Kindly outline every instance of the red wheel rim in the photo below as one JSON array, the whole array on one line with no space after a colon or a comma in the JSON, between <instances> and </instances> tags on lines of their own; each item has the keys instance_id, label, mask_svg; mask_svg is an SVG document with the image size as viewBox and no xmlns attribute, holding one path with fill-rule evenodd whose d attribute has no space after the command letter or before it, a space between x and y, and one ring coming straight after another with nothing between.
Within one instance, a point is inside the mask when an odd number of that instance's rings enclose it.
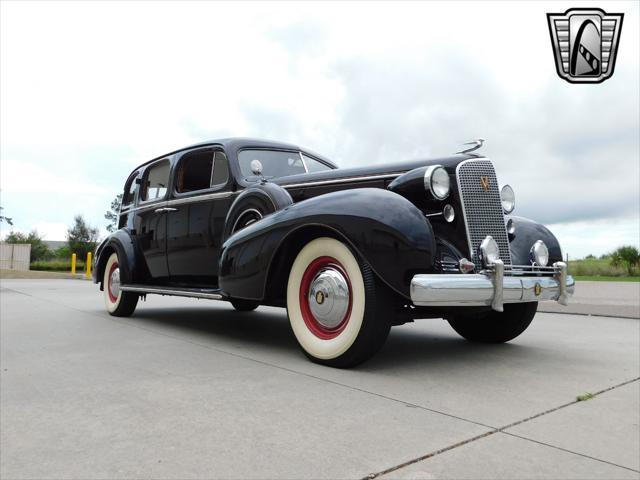
<instances>
[{"instance_id":1,"label":"red wheel rim","mask_svg":"<svg viewBox=\"0 0 640 480\"><path fill-rule=\"evenodd\" d=\"M109 270L107 278L108 278L107 283L107 293L110 301L113 303L117 302L118 298L118 296L114 296L112 292L112 275L117 268L119 267L118 262L114 262Z\"/></svg>"},{"instance_id":2,"label":"red wheel rim","mask_svg":"<svg viewBox=\"0 0 640 480\"><path fill-rule=\"evenodd\" d=\"M301 282L299 292L299 302L303 319L308 329L317 337L326 340L337 337L345 329L349 322L352 308L352 289L350 280L344 268L339 261L332 257L328 256L323 256L316 259L309 264L304 273ZM323 270L330 268L338 272L344 277L347 284L348 290L348 305L346 313L337 326L330 328L320 323L311 310L308 298L312 283L318 274Z\"/></svg>"}]
</instances>

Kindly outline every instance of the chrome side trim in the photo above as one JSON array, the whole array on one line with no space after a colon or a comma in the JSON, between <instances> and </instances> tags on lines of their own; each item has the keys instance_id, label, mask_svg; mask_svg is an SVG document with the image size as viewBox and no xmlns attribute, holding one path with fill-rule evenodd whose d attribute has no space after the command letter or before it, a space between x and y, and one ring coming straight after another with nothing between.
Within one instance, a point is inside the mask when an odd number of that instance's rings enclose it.
<instances>
[{"instance_id":1,"label":"chrome side trim","mask_svg":"<svg viewBox=\"0 0 640 480\"><path fill-rule=\"evenodd\" d=\"M384 174L367 176L353 177L329 180L304 182L292 184L282 184L281 186L286 189L291 188L297 188L307 186L312 186L327 185L347 183L354 181L363 181L381 179L395 178L399 176L403 173Z\"/></svg>"},{"instance_id":2,"label":"chrome side trim","mask_svg":"<svg viewBox=\"0 0 640 480\"><path fill-rule=\"evenodd\" d=\"M162 287L158 287L139 285L140 286L128 285L121 285L120 288L121 291L131 292L143 294L155 294L171 296L175 296L220 300L224 299L223 295L218 293L214 293L210 291L202 290L194 290L174 289Z\"/></svg>"},{"instance_id":3,"label":"chrome side trim","mask_svg":"<svg viewBox=\"0 0 640 480\"><path fill-rule=\"evenodd\" d=\"M139 211L143 211L160 207L168 207L177 205L181 205L206 201L222 198L227 198L238 194L240 192L232 192L228 191L226 192L222 192L191 196L192 197L179 198L155 203L148 205L143 205L120 211L121 214Z\"/></svg>"}]
</instances>

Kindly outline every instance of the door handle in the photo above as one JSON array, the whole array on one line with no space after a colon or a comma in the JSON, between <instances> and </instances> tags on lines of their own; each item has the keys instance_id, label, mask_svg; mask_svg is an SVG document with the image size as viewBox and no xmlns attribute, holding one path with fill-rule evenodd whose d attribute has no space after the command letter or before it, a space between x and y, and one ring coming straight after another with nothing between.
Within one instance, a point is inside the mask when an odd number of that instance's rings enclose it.
<instances>
[{"instance_id":1,"label":"door handle","mask_svg":"<svg viewBox=\"0 0 640 480\"><path fill-rule=\"evenodd\" d=\"M164 207L154 210L155 213L165 213L178 211L178 209L177 208L167 207Z\"/></svg>"}]
</instances>

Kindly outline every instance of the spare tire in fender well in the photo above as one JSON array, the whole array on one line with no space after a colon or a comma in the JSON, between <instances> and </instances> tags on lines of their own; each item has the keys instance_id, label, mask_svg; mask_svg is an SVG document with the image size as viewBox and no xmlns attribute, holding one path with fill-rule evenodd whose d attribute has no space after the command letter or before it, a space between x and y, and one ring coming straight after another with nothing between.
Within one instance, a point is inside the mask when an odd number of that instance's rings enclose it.
<instances>
[{"instance_id":1,"label":"spare tire in fender well","mask_svg":"<svg viewBox=\"0 0 640 480\"><path fill-rule=\"evenodd\" d=\"M271 183L266 182L251 186L244 190L236 199L231 206L226 217L222 240L225 241L234 233L244 227L243 220L255 220L291 205L293 201L289 193L281 186Z\"/></svg>"}]
</instances>

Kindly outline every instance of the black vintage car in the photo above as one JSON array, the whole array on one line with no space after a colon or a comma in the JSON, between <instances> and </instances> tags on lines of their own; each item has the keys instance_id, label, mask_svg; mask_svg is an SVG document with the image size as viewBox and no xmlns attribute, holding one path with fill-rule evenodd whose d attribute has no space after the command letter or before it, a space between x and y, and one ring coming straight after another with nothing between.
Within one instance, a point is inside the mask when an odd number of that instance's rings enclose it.
<instances>
[{"instance_id":1,"label":"black vintage car","mask_svg":"<svg viewBox=\"0 0 640 480\"><path fill-rule=\"evenodd\" d=\"M419 318L445 318L460 335L474 342L507 342L522 333L533 320L539 300L555 300L565 305L574 288L556 238L548 229L534 221L511 215L516 201L510 186L500 188L491 160L472 152L441 158L362 168L340 169L328 159L293 145L252 139L234 138L201 143L156 158L135 169L126 182L117 231L101 242L95 253L94 282L99 283L110 315L131 316L140 297L150 294L170 295L230 301L237 311L250 311L261 305L286 307L292 330L306 355L315 362L338 367L354 366L370 357L383 345L391 327Z\"/></svg>"}]
</instances>

